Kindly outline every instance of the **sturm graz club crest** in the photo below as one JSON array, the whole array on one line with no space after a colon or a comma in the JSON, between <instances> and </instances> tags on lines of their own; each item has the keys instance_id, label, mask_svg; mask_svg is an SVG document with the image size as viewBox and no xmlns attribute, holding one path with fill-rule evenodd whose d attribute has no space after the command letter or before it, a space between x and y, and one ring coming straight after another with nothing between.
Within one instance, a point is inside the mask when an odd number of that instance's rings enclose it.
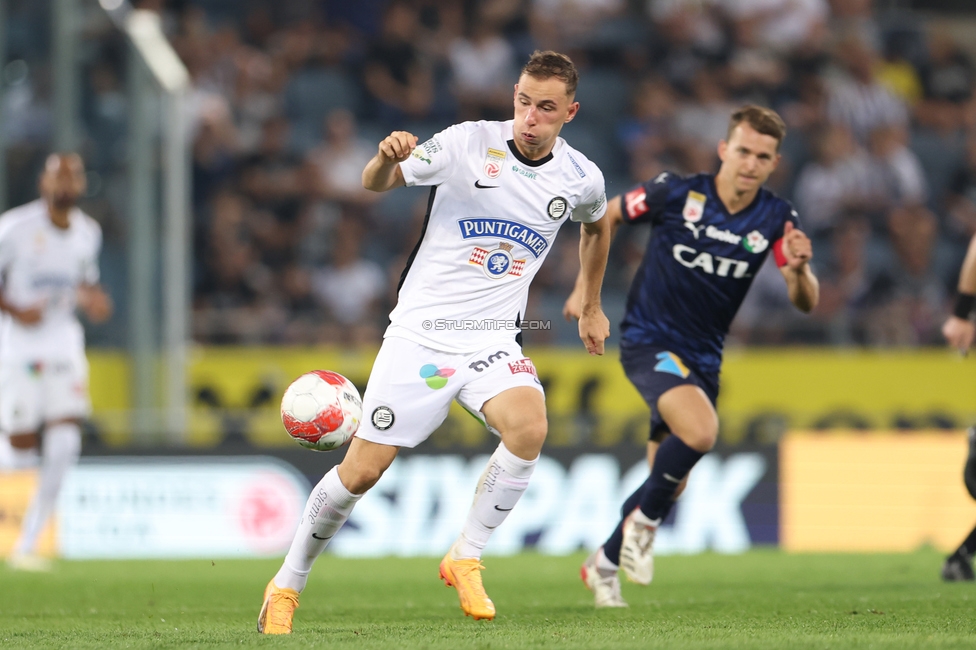
<instances>
[{"instance_id":1,"label":"sturm graz club crest","mask_svg":"<svg viewBox=\"0 0 976 650\"><path fill-rule=\"evenodd\" d=\"M560 220L565 214L568 207L568 202L565 198L557 196L550 200L547 207L547 212L550 219L555 220Z\"/></svg>"},{"instance_id":2,"label":"sturm graz club crest","mask_svg":"<svg viewBox=\"0 0 976 650\"><path fill-rule=\"evenodd\" d=\"M508 275L521 276L525 265L525 259L515 260L511 252L514 246L506 242L500 242L498 248L491 251L478 247L473 250L469 258L469 263L481 266L485 274L492 279L499 279Z\"/></svg>"},{"instance_id":3,"label":"sturm graz club crest","mask_svg":"<svg viewBox=\"0 0 976 650\"><path fill-rule=\"evenodd\" d=\"M371 416L371 424L377 429L383 431L387 430L394 425L395 417L393 412L388 406L379 406L374 409Z\"/></svg>"}]
</instances>

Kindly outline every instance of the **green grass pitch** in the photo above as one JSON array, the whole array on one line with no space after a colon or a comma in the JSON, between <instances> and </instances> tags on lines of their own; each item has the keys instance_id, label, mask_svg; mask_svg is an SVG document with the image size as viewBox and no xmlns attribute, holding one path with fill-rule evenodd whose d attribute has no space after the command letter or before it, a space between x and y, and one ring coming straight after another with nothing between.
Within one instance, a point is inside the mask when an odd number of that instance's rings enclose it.
<instances>
[{"instance_id":1,"label":"green grass pitch","mask_svg":"<svg viewBox=\"0 0 976 650\"><path fill-rule=\"evenodd\" d=\"M976 648L976 584L944 584L937 578L943 556L929 549L906 555L791 555L767 549L736 556L706 555L657 558L655 583L648 587L623 584L630 609L596 611L577 574L582 555L559 559L529 554L506 558L486 558L485 584L499 611L495 622L475 622L460 613L455 592L437 580L438 559L345 560L326 555L317 563L295 619L295 633L289 637L263 637L254 630L264 585L277 568L278 561L60 562L54 574L15 573L0 567L0 648L221 648L225 647L409 649L580 648Z\"/></svg>"}]
</instances>

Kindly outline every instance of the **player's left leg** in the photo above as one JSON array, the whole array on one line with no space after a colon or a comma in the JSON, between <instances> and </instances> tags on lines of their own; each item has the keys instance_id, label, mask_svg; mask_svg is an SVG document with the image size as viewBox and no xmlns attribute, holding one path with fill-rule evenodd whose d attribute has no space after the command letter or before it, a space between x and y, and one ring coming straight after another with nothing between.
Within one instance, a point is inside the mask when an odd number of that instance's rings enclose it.
<instances>
[{"instance_id":1,"label":"player's left leg","mask_svg":"<svg viewBox=\"0 0 976 650\"><path fill-rule=\"evenodd\" d=\"M624 527L629 518L639 507L644 495L651 481L649 476L632 494L627 497L621 509L621 518L613 532L603 545L593 556L593 563L602 578L609 579L616 576L619 569ZM647 457L649 469L653 470L655 457L661 441L670 434L665 432L656 438L649 440L647 446ZM687 475L678 486L673 497L676 501L687 485Z\"/></svg>"},{"instance_id":2,"label":"player's left leg","mask_svg":"<svg viewBox=\"0 0 976 650\"><path fill-rule=\"evenodd\" d=\"M491 354L477 354L468 366L476 377L467 382L458 395L457 401L473 414L482 414L487 428L501 436L501 442L491 457L477 485L473 502L460 535L441 563L441 576L447 584L457 588L463 611L475 618L494 619L495 607L484 591L480 573L483 568L480 561L484 549L493 531L507 518L527 488L547 434L547 423L544 395L531 360L523 357L520 346L513 342L487 351Z\"/></svg>"},{"instance_id":3,"label":"player's left leg","mask_svg":"<svg viewBox=\"0 0 976 650\"><path fill-rule=\"evenodd\" d=\"M946 559L941 572L942 579L946 581L972 581L976 579L973 568L973 559L976 555L976 528L974 528L956 551ZM969 446L968 456L964 468L964 482L971 496L976 500L976 425L967 431Z\"/></svg>"},{"instance_id":4,"label":"player's left leg","mask_svg":"<svg viewBox=\"0 0 976 650\"><path fill-rule=\"evenodd\" d=\"M657 401L657 408L672 434L663 441L656 453L651 473L639 505L624 523L621 553L621 565L629 578L640 584L649 584L653 577L653 542L658 527L667 516L673 506L676 492L693 467L715 444L718 432L718 418L711 399L699 386L684 383L663 393Z\"/></svg>"},{"instance_id":5,"label":"player's left leg","mask_svg":"<svg viewBox=\"0 0 976 650\"><path fill-rule=\"evenodd\" d=\"M41 436L41 459L37 490L25 514L19 537L14 546L10 560L11 566L28 569L32 568L44 570L48 563L37 561L36 548L38 539L55 508L64 478L70 469L77 463L81 449L81 433L79 421L73 419L50 422L46 425Z\"/></svg>"}]
</instances>

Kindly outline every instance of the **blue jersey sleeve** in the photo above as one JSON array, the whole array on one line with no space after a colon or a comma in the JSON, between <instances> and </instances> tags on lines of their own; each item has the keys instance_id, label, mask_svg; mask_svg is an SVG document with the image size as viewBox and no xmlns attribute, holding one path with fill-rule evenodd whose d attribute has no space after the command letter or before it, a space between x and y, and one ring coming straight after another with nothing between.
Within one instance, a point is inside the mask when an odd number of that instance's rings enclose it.
<instances>
[{"instance_id":1,"label":"blue jersey sleeve","mask_svg":"<svg viewBox=\"0 0 976 650\"><path fill-rule=\"evenodd\" d=\"M623 197L622 212L625 221L631 223L657 223L663 213L672 184L678 177L668 172L663 172L656 177L637 186L626 193Z\"/></svg>"}]
</instances>

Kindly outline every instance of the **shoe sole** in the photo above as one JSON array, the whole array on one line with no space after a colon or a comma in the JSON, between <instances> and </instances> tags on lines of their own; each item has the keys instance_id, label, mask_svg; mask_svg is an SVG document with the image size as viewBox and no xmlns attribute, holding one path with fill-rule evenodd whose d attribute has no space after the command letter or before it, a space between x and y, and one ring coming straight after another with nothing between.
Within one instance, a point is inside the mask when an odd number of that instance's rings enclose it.
<instances>
[{"instance_id":1,"label":"shoe sole","mask_svg":"<svg viewBox=\"0 0 976 650\"><path fill-rule=\"evenodd\" d=\"M264 634L264 626L266 619L267 611L269 604L270 598L265 598L261 609L259 613L259 617L257 623L257 632Z\"/></svg>"},{"instance_id":2,"label":"shoe sole","mask_svg":"<svg viewBox=\"0 0 976 650\"><path fill-rule=\"evenodd\" d=\"M452 588L452 587L456 589L456 585L452 582L451 578L448 574L449 572L445 571L443 562L439 567L439 576L444 582L446 587ZM465 615L471 617L475 620L493 620L494 616L483 616L471 613L465 610L462 605L461 608Z\"/></svg>"}]
</instances>

